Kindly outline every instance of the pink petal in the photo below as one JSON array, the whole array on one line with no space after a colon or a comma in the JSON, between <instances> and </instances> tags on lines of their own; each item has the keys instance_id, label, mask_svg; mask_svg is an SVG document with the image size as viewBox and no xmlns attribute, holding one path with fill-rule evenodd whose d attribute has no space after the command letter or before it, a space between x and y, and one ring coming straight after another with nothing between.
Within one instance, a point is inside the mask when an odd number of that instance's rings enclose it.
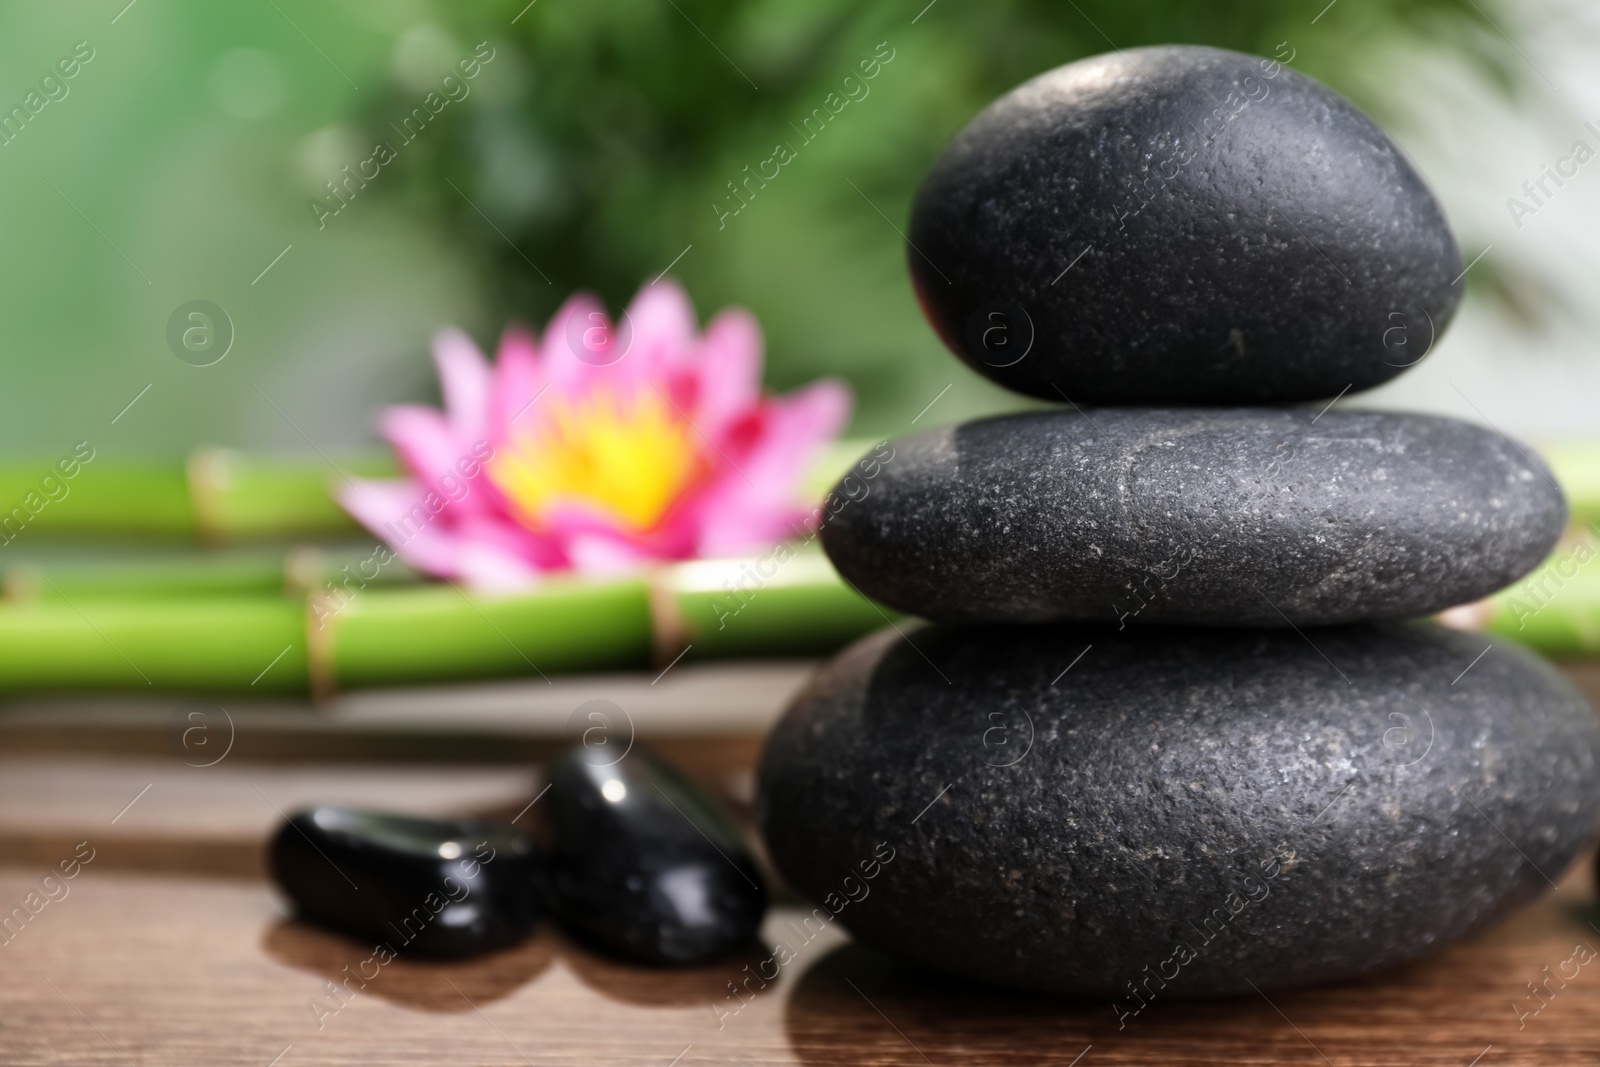
<instances>
[{"instance_id":1,"label":"pink petal","mask_svg":"<svg viewBox=\"0 0 1600 1067\"><path fill-rule=\"evenodd\" d=\"M666 558L678 558L662 540L658 531L638 533L624 527L612 516L585 500L565 500L552 505L544 516L544 525L562 545L573 566L582 572L611 574L631 568L641 561ZM680 535L679 540L684 550L692 546L692 537Z\"/></svg>"},{"instance_id":2,"label":"pink petal","mask_svg":"<svg viewBox=\"0 0 1600 1067\"><path fill-rule=\"evenodd\" d=\"M439 411L418 405L396 405L384 409L379 416L379 431L395 450L402 463L415 478L431 487L438 477L453 466L458 447L457 437L453 428Z\"/></svg>"},{"instance_id":3,"label":"pink petal","mask_svg":"<svg viewBox=\"0 0 1600 1067\"><path fill-rule=\"evenodd\" d=\"M544 386L534 341L531 335L517 328L508 328L502 339L492 377L491 416L491 431L494 441L506 440L513 425L522 426L522 420Z\"/></svg>"},{"instance_id":4,"label":"pink petal","mask_svg":"<svg viewBox=\"0 0 1600 1067\"><path fill-rule=\"evenodd\" d=\"M748 554L767 550L779 543L802 537L811 530L810 516L804 509L792 503L774 506L753 506L721 512L702 526L694 555L708 557Z\"/></svg>"},{"instance_id":5,"label":"pink petal","mask_svg":"<svg viewBox=\"0 0 1600 1067\"><path fill-rule=\"evenodd\" d=\"M471 339L457 329L446 329L436 334L433 345L433 356L439 377L442 396L450 423L463 440L470 442L486 439L490 390L490 371L485 359Z\"/></svg>"},{"instance_id":6,"label":"pink petal","mask_svg":"<svg viewBox=\"0 0 1600 1067\"><path fill-rule=\"evenodd\" d=\"M598 336L594 331L610 331L611 324L601 305L591 294L580 292L570 297L549 322L540 345L544 374L551 387L573 397L587 391L598 372L605 368L594 361L605 357L603 353L597 356L586 344L586 340Z\"/></svg>"},{"instance_id":7,"label":"pink petal","mask_svg":"<svg viewBox=\"0 0 1600 1067\"><path fill-rule=\"evenodd\" d=\"M692 372L696 378L694 420L699 429L714 440L720 439L727 426L759 401L763 348L761 332L753 316L740 309L729 309L719 313L708 326L700 347L698 364Z\"/></svg>"},{"instance_id":8,"label":"pink petal","mask_svg":"<svg viewBox=\"0 0 1600 1067\"><path fill-rule=\"evenodd\" d=\"M336 491L334 496L340 505L373 534L388 542L394 535L388 525L396 518L406 513L411 506L422 498L424 490L413 481L353 479Z\"/></svg>"},{"instance_id":9,"label":"pink petal","mask_svg":"<svg viewBox=\"0 0 1600 1067\"><path fill-rule=\"evenodd\" d=\"M763 436L739 462L744 474L757 485L792 496L800 478L820 445L838 435L848 420L852 405L851 393L847 386L835 379L821 379L801 389L768 402L768 419Z\"/></svg>"},{"instance_id":10,"label":"pink petal","mask_svg":"<svg viewBox=\"0 0 1600 1067\"><path fill-rule=\"evenodd\" d=\"M506 593L524 591L538 585L541 580L541 571L515 555L504 552L492 546L464 540L460 551L458 573L473 591L489 593Z\"/></svg>"},{"instance_id":11,"label":"pink petal","mask_svg":"<svg viewBox=\"0 0 1600 1067\"><path fill-rule=\"evenodd\" d=\"M660 381L668 371L687 366L695 339L696 322L693 306L683 289L675 280L664 278L640 289L627 310L627 326L632 330L629 351L616 366L634 386Z\"/></svg>"},{"instance_id":12,"label":"pink petal","mask_svg":"<svg viewBox=\"0 0 1600 1067\"><path fill-rule=\"evenodd\" d=\"M455 577L459 574L460 546L441 522L442 513L433 513L424 502L427 490L413 482L355 480L337 493L338 502L366 528L387 543L400 559L422 572L441 577Z\"/></svg>"},{"instance_id":13,"label":"pink petal","mask_svg":"<svg viewBox=\"0 0 1600 1067\"><path fill-rule=\"evenodd\" d=\"M505 520L489 517L473 517L454 525L445 511L433 512L426 503L427 489L411 481L357 481L339 492L338 501L367 528L389 544L400 559L419 570L436 577L465 580L475 589L494 591L524 589L535 583L543 570L565 566L565 559L553 543Z\"/></svg>"},{"instance_id":14,"label":"pink petal","mask_svg":"<svg viewBox=\"0 0 1600 1067\"><path fill-rule=\"evenodd\" d=\"M700 554L723 554L763 547L761 542L797 536L803 530L797 485L819 445L836 435L848 417L851 399L847 388L837 381L823 380L767 404L758 437L739 455L731 457L735 466L720 472L716 482L708 488L700 505L703 518L698 547Z\"/></svg>"},{"instance_id":15,"label":"pink petal","mask_svg":"<svg viewBox=\"0 0 1600 1067\"><path fill-rule=\"evenodd\" d=\"M695 555L702 522L702 490L697 489L682 496L669 509L655 527L639 538L657 559L688 559Z\"/></svg>"},{"instance_id":16,"label":"pink petal","mask_svg":"<svg viewBox=\"0 0 1600 1067\"><path fill-rule=\"evenodd\" d=\"M557 539L547 532L532 530L501 514L485 514L465 516L457 526L464 538L481 544L540 569L561 569L567 565L567 560Z\"/></svg>"},{"instance_id":17,"label":"pink petal","mask_svg":"<svg viewBox=\"0 0 1600 1067\"><path fill-rule=\"evenodd\" d=\"M590 534L628 539L633 536L619 524L617 518L588 499L563 499L552 502L540 518L543 527L560 543L580 534Z\"/></svg>"},{"instance_id":18,"label":"pink petal","mask_svg":"<svg viewBox=\"0 0 1600 1067\"><path fill-rule=\"evenodd\" d=\"M480 441L470 445L433 409L410 405L397 405L385 410L380 419L380 431L391 444L409 473L427 489L437 492L448 501L448 507L464 512L481 511L497 499L478 459L488 448ZM462 471L462 467L478 472L470 478Z\"/></svg>"},{"instance_id":19,"label":"pink petal","mask_svg":"<svg viewBox=\"0 0 1600 1067\"><path fill-rule=\"evenodd\" d=\"M654 557L638 546L624 540L598 535L583 534L574 537L567 543L567 551L573 562L574 569L584 574L596 576L612 576L624 574L637 569Z\"/></svg>"},{"instance_id":20,"label":"pink petal","mask_svg":"<svg viewBox=\"0 0 1600 1067\"><path fill-rule=\"evenodd\" d=\"M351 485L339 498L352 514L420 570L492 591L526 588L547 571L566 568L602 575L632 570L651 560L689 558L696 554L759 550L802 533L811 515L800 507L795 488L813 452L841 429L849 414L849 392L837 382L823 381L783 398L763 400L759 389L764 345L757 322L741 309L721 312L698 337L693 307L677 282L664 280L640 289L621 322L613 326L594 296L575 293L550 320L539 347L525 330L507 329L491 369L467 336L453 329L437 335L434 350L446 412L403 406L385 411L380 425L413 480ZM715 443L711 474L674 500L652 530L635 531L587 497L561 501L519 521L510 502L483 470L485 448L506 448L508 438L532 447L543 420L554 415L535 406L546 389L558 392L546 409L608 392L619 405L658 392Z\"/></svg>"}]
</instances>

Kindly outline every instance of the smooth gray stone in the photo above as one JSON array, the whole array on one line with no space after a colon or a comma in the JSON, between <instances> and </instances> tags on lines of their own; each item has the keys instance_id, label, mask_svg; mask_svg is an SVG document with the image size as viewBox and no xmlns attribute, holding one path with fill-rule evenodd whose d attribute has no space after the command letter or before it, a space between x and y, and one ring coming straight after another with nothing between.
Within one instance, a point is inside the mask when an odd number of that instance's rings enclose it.
<instances>
[{"instance_id":1,"label":"smooth gray stone","mask_svg":"<svg viewBox=\"0 0 1600 1067\"><path fill-rule=\"evenodd\" d=\"M1462 295L1460 253L1440 206L1421 178L1383 132L1342 97L1273 60L1199 46L1131 49L1085 59L1043 74L997 100L958 133L936 161L913 202L907 255L918 298L943 341L972 367L1008 388L1059 402L1228 404L1309 400L1377 386L1420 360L1451 319Z\"/></svg>"},{"instance_id":2,"label":"smooth gray stone","mask_svg":"<svg viewBox=\"0 0 1600 1067\"><path fill-rule=\"evenodd\" d=\"M1507 642L1489 640L1423 623L1382 623L1306 632L1059 627L929 627L866 637L823 668L770 735L759 771L758 819L782 876L866 943L946 972L1039 991L1108 998L1121 1019L1152 999L1215 996L1341 979L1409 960L1472 932L1547 889L1590 840L1600 808L1600 729L1591 710L1554 669Z\"/></svg>"},{"instance_id":3,"label":"smooth gray stone","mask_svg":"<svg viewBox=\"0 0 1600 1067\"><path fill-rule=\"evenodd\" d=\"M1108 409L1020 414L945 427L893 442L893 455L867 480L853 474L834 491L847 500L824 525L820 539L841 574L867 596L906 612L945 622L1076 621L1274 627L1420 616L1485 596L1534 568L1554 545L1567 519L1564 497L1531 449L1469 423L1442 417L1342 410Z\"/></svg>"}]
</instances>

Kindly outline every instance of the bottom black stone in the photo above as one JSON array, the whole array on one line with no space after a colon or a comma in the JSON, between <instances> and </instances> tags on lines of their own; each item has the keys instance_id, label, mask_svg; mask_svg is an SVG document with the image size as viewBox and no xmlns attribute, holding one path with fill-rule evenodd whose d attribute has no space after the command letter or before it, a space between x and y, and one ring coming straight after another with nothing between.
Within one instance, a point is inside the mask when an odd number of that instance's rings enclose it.
<instances>
[{"instance_id":1,"label":"bottom black stone","mask_svg":"<svg viewBox=\"0 0 1600 1067\"><path fill-rule=\"evenodd\" d=\"M759 817L775 862L788 880L867 943L950 973L1046 992L1112 998L1120 1019L1158 998L1217 996L1334 980L1401 963L1475 930L1546 889L1590 840L1600 808L1600 724L1559 673L1526 652L1484 639L1425 624L1387 624L1283 632L1075 627L937 627L869 636L825 666L769 737L759 774ZM841 878L871 873L870 892L851 894Z\"/></svg>"}]
</instances>

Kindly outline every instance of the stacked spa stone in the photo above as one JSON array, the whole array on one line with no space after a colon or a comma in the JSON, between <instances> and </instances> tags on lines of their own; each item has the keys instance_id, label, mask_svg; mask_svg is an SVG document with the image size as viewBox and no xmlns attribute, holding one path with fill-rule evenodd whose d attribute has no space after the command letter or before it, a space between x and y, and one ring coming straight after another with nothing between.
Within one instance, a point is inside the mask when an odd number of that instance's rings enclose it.
<instances>
[{"instance_id":1,"label":"stacked spa stone","mask_svg":"<svg viewBox=\"0 0 1600 1067\"><path fill-rule=\"evenodd\" d=\"M1438 204L1397 148L1345 100L1274 62L1204 48L1153 48L1084 60L1038 77L993 104L956 137L928 175L913 208L909 258L919 299L942 338L963 360L1002 385L1064 406L932 430L898 442L867 493L828 522L822 540L842 575L869 596L933 625L902 624L858 643L822 670L771 735L760 771L760 819L777 866L798 889L830 910L850 874L872 869L871 892L837 914L861 941L942 970L1024 988L1108 998L1123 1023L1156 998L1231 994L1342 978L1400 962L1473 931L1548 887L1588 841L1600 804L1594 715L1553 669L1513 646L1416 620L1507 585L1542 560L1565 525L1565 500L1527 447L1452 418L1331 409L1329 400L1389 380L1424 353L1459 303L1461 258Z\"/></svg>"}]
</instances>

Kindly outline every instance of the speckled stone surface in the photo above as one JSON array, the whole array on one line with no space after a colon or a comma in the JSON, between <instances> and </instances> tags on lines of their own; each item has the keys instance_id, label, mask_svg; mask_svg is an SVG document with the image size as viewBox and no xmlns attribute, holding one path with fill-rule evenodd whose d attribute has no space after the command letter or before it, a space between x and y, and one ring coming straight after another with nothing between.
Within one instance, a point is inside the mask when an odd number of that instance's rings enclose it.
<instances>
[{"instance_id":1,"label":"speckled stone surface","mask_svg":"<svg viewBox=\"0 0 1600 1067\"><path fill-rule=\"evenodd\" d=\"M1333 409L1100 409L1011 415L933 430L892 443L893 457L823 526L821 540L838 570L864 594L901 610L941 621L1019 622L1074 621L1276 627L1420 616L1487 595L1536 566L1554 544L1566 520L1565 499L1531 449L1487 430L1449 418Z\"/></svg>"},{"instance_id":2,"label":"speckled stone surface","mask_svg":"<svg viewBox=\"0 0 1600 1067\"><path fill-rule=\"evenodd\" d=\"M1421 359L1452 317L1461 295L1461 256L1438 202L1390 140L1346 100L1272 59L1188 46L1135 49L1085 59L1039 76L996 101L959 132L935 163L914 200L907 255L919 300L946 344L975 368L1006 387L1060 402L1231 404L1314 399L1380 384Z\"/></svg>"},{"instance_id":3,"label":"speckled stone surface","mask_svg":"<svg viewBox=\"0 0 1600 1067\"><path fill-rule=\"evenodd\" d=\"M1590 839L1600 808L1600 729L1591 710L1553 669L1502 641L1477 660L1488 639L1418 623L1386 623L1306 632L1070 627L931 627L870 635L829 663L789 709L769 739L759 771L758 817L779 870L803 895L822 902L862 859L893 852L864 893L837 916L862 941L948 972L1028 989L1109 998L1121 1014L1153 999L1223 995L1340 979L1406 961L1470 932L1548 888Z\"/></svg>"}]
</instances>

